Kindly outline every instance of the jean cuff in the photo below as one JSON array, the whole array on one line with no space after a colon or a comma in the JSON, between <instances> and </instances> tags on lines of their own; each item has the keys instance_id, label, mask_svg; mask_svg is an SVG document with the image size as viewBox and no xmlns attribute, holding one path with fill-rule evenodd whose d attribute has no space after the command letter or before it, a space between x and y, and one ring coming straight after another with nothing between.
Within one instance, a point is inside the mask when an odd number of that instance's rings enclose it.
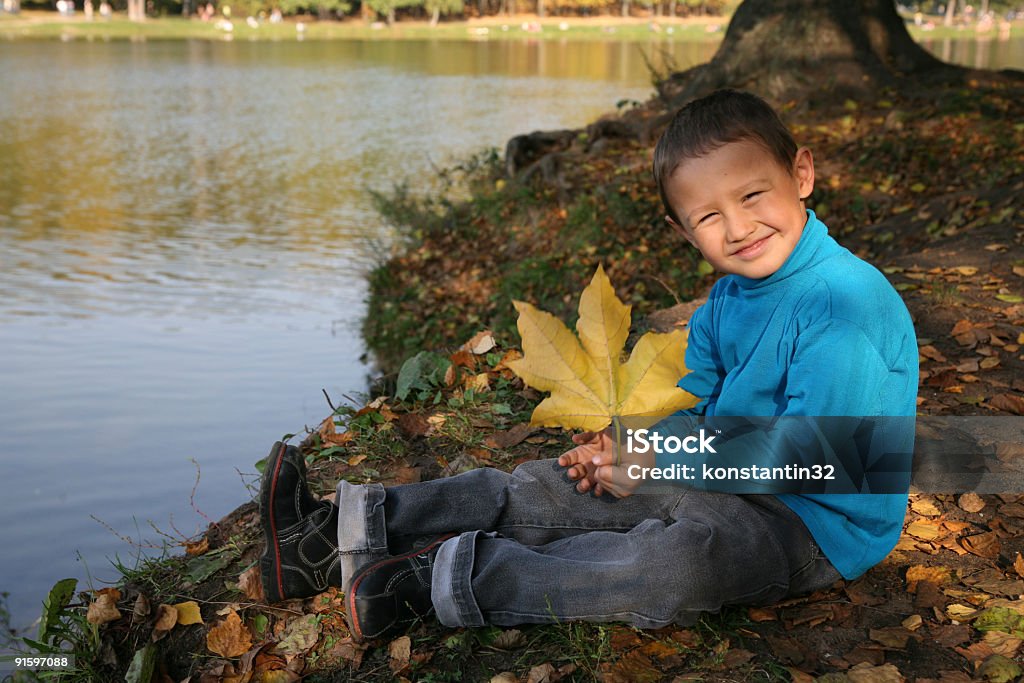
<instances>
[{"instance_id":1,"label":"jean cuff","mask_svg":"<svg viewBox=\"0 0 1024 683\"><path fill-rule=\"evenodd\" d=\"M469 531L445 541L440 547L435 557L432 569L431 599L439 622L448 627L480 627L486 624L472 592L472 573L477 535L493 536L496 534L479 531Z\"/></svg>"},{"instance_id":2,"label":"jean cuff","mask_svg":"<svg viewBox=\"0 0 1024 683\"><path fill-rule=\"evenodd\" d=\"M358 569L370 562L387 557L387 540L384 515L384 504L385 490L381 484L355 485L343 480L338 483L335 502L339 509L338 520L338 550L341 560L342 588L346 593Z\"/></svg>"}]
</instances>

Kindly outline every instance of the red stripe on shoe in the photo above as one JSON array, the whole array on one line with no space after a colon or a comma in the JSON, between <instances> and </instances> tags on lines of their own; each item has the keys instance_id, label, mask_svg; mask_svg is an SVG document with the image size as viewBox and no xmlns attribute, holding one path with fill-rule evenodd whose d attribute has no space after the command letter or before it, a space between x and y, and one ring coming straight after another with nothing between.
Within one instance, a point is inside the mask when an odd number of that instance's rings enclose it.
<instances>
[{"instance_id":1,"label":"red stripe on shoe","mask_svg":"<svg viewBox=\"0 0 1024 683\"><path fill-rule=\"evenodd\" d=\"M277 459L272 476L270 493L269 512L270 523L273 540L275 559L275 570L277 585L279 593L278 600L285 600L281 564L281 554L275 520L275 516L274 503L276 499L276 487L286 445L282 443L277 455Z\"/></svg>"}]
</instances>

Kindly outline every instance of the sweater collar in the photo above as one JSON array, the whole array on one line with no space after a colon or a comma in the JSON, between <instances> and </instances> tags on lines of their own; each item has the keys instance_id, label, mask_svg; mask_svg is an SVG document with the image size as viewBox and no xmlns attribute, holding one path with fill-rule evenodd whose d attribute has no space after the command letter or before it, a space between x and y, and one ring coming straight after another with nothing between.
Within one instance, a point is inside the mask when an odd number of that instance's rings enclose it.
<instances>
[{"instance_id":1,"label":"sweater collar","mask_svg":"<svg viewBox=\"0 0 1024 683\"><path fill-rule=\"evenodd\" d=\"M813 210L808 209L806 222L803 228L801 236L793 250L779 269L769 276L757 279L736 275L731 276L741 289L756 289L769 286L786 278L810 265L815 259L820 246L827 236L827 228L816 216Z\"/></svg>"}]
</instances>

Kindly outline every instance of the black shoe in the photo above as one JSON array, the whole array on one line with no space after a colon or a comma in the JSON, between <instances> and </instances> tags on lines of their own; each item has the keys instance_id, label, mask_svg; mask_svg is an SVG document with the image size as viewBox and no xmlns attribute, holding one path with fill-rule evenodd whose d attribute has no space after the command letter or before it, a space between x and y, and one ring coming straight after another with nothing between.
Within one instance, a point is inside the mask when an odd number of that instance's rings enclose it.
<instances>
[{"instance_id":1,"label":"black shoe","mask_svg":"<svg viewBox=\"0 0 1024 683\"><path fill-rule=\"evenodd\" d=\"M433 561L440 545L455 534L447 534L436 538L413 550L368 565L360 570L354 578L346 602L347 614L353 638L357 641L391 636L404 631L413 623L433 613L431 598L431 578Z\"/></svg>"},{"instance_id":2,"label":"black shoe","mask_svg":"<svg viewBox=\"0 0 1024 683\"><path fill-rule=\"evenodd\" d=\"M340 557L337 550L338 509L332 503L315 499L307 487L305 462L295 447L278 442L272 448L261 480L260 501L260 516L266 544L265 550L259 561L264 595L268 603L313 596L324 591L330 586L341 587Z\"/></svg>"}]
</instances>

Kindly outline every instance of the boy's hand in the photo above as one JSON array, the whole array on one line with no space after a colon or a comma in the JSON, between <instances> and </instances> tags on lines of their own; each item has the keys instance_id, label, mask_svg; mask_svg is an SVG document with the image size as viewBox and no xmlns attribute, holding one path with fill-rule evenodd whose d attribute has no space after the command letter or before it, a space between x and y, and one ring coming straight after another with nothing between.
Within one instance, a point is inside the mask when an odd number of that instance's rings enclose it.
<instances>
[{"instance_id":1,"label":"boy's hand","mask_svg":"<svg viewBox=\"0 0 1024 683\"><path fill-rule=\"evenodd\" d=\"M603 489L596 478L597 467L593 462L593 458L606 451L611 453L614 461L614 444L608 430L601 432L585 432L573 435L572 440L578 446L558 457L558 464L568 468L567 474L571 480L578 480L576 489L582 493L593 490L595 495L602 495Z\"/></svg>"},{"instance_id":2,"label":"boy's hand","mask_svg":"<svg viewBox=\"0 0 1024 683\"><path fill-rule=\"evenodd\" d=\"M621 448L621 461L616 465L616 449L609 430L600 433L586 432L572 436L573 440L578 446L559 457L559 464L568 468L568 474L571 479L578 480L577 488L581 493L593 490L594 494L599 496L606 492L620 498L631 495L640 483L639 479L632 479L627 476L627 467L632 464L647 466L653 466L653 456L647 456L630 453Z\"/></svg>"}]
</instances>

